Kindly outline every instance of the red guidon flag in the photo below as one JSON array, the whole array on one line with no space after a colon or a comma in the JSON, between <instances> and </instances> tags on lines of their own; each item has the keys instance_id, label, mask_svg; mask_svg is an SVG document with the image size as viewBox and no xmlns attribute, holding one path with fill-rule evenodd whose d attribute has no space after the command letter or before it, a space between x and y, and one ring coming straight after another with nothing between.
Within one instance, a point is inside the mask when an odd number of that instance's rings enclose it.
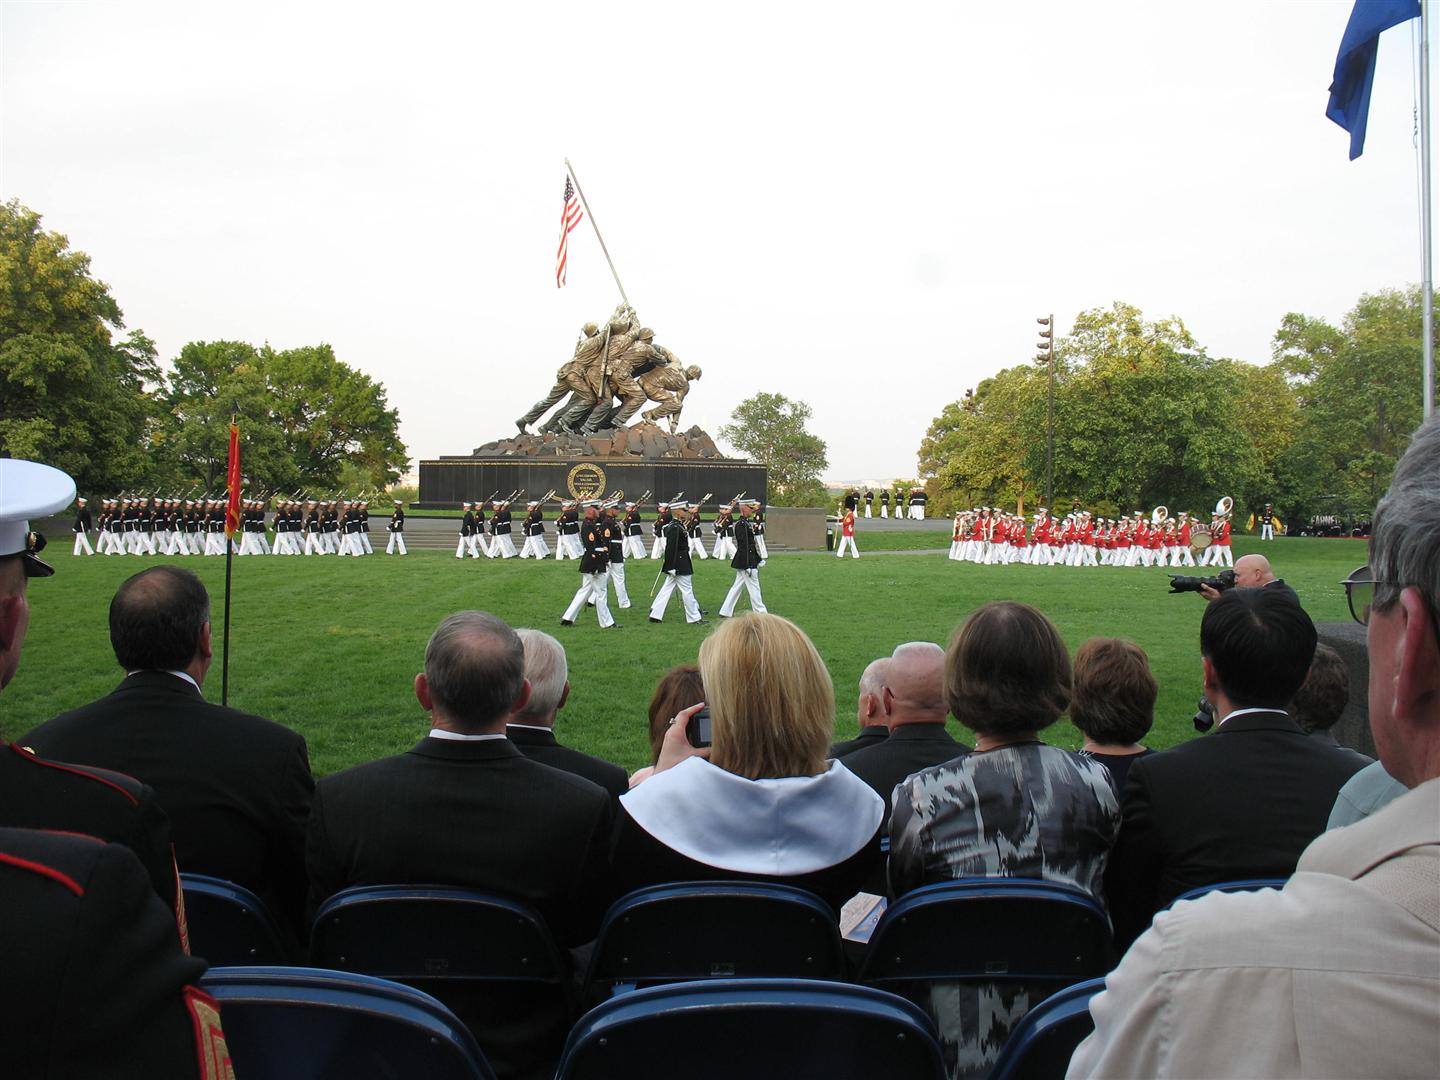
<instances>
[{"instance_id":1,"label":"red guidon flag","mask_svg":"<svg viewBox=\"0 0 1440 1080\"><path fill-rule=\"evenodd\" d=\"M225 520L225 533L228 539L240 528L240 506L242 479L241 470L238 418L233 413L229 429L227 473L228 499Z\"/></svg>"},{"instance_id":2,"label":"red guidon flag","mask_svg":"<svg viewBox=\"0 0 1440 1080\"><path fill-rule=\"evenodd\" d=\"M582 211L569 175L566 175L561 223L561 233L558 247L556 276L557 288L564 287L567 279L567 237L583 218Z\"/></svg>"}]
</instances>

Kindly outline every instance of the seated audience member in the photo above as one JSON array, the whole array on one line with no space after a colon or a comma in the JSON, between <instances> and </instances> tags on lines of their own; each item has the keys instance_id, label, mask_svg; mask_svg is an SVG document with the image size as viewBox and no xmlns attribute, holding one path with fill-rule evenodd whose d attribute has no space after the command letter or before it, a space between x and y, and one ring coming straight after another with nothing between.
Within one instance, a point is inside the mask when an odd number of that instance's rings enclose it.
<instances>
[{"instance_id":1,"label":"seated audience member","mask_svg":"<svg viewBox=\"0 0 1440 1080\"><path fill-rule=\"evenodd\" d=\"M528 759L506 736L506 722L527 706L531 688L525 677L525 651L515 631L493 614L466 610L443 619L426 647L423 672L414 677L415 698L430 715L429 733L405 753L362 764L321 779L316 788L307 846L312 911L331 895L351 886L372 884L449 885L498 893L537 909L562 946L592 941L612 896L606 884L605 864L615 801L603 788L577 775ZM489 997L480 1005L459 994L445 1000L472 1029L499 1076L549 1077L564 1039L567 1018L533 1006L518 992L509 1016Z\"/></svg>"},{"instance_id":2,"label":"seated audience member","mask_svg":"<svg viewBox=\"0 0 1440 1080\"><path fill-rule=\"evenodd\" d=\"M1262 590L1268 593L1284 596L1299 604L1299 597L1293 588L1275 576L1267 557L1259 554L1247 554L1234 563L1235 588ZM1202 586L1198 592L1208 601L1213 602L1224 594L1209 586Z\"/></svg>"},{"instance_id":3,"label":"seated audience member","mask_svg":"<svg viewBox=\"0 0 1440 1080\"><path fill-rule=\"evenodd\" d=\"M895 896L921 885L973 876L1029 877L1076 885L1099 897L1105 860L1119 825L1119 804L1106 769L1097 762L1040 742L1039 732L1059 720L1069 701L1071 670L1068 651L1054 626L1037 609L1015 602L995 602L976 610L956 631L945 657L945 689L951 715L977 734L974 752L909 776L895 790L891 822L890 889ZM936 1024L950 1077L977 1078L986 1074L1015 1021L1044 994L1025 982L965 983L941 981L931 987L929 1010Z\"/></svg>"},{"instance_id":4,"label":"seated audience member","mask_svg":"<svg viewBox=\"0 0 1440 1080\"><path fill-rule=\"evenodd\" d=\"M1068 716L1084 737L1081 753L1101 763L1109 770L1117 792L1122 792L1129 769L1134 760L1155 753L1138 742L1151 730L1159 687L1150 669L1146 653L1136 644L1122 639L1097 637L1085 641L1074 655L1072 696Z\"/></svg>"},{"instance_id":5,"label":"seated audience member","mask_svg":"<svg viewBox=\"0 0 1440 1080\"><path fill-rule=\"evenodd\" d=\"M859 681L857 720L859 730L857 736L849 740L832 743L829 753L830 758L837 759L884 741L888 737L889 731L881 701L885 674L890 662L890 657L882 657L871 662L865 669Z\"/></svg>"},{"instance_id":6,"label":"seated audience member","mask_svg":"<svg viewBox=\"0 0 1440 1080\"><path fill-rule=\"evenodd\" d=\"M771 614L749 613L723 623L700 646L699 665L712 717L713 745L708 751L691 747L686 738L687 720L699 707L684 709L671 719L654 775L621 797L611 862L617 894L665 881L758 880L791 884L815 891L837 909L852 896L879 861L884 803L870 788L840 764L826 759L833 725L834 697L829 674L810 640L792 622Z\"/></svg>"},{"instance_id":7,"label":"seated audience member","mask_svg":"<svg viewBox=\"0 0 1440 1080\"><path fill-rule=\"evenodd\" d=\"M553 732L557 712L565 706L570 692L566 655L562 645L551 635L532 629L517 629L525 654L525 675L531 686L529 702L506 724L506 736L528 758L591 780L617 797L628 789L628 777L622 767L562 745L557 740Z\"/></svg>"},{"instance_id":8,"label":"seated audience member","mask_svg":"<svg viewBox=\"0 0 1440 1080\"><path fill-rule=\"evenodd\" d=\"M177 937L174 915L156 895L145 870L128 847L86 836L0 827L0 1038L4 1047L4 1074L18 1078L79 1078L233 1080L217 1003L198 987L206 962L186 955Z\"/></svg>"},{"instance_id":9,"label":"seated audience member","mask_svg":"<svg viewBox=\"0 0 1440 1080\"><path fill-rule=\"evenodd\" d=\"M1234 589L1206 607L1201 623L1202 685L1218 719L1213 733L1133 763L1121 800L1124 819L1105 884L1118 940L1123 947L1148 926L1152 915L1188 889L1235 879L1288 877L1305 846L1322 832L1341 785L1361 766L1352 756L1307 738L1285 710L1307 674L1316 644L1316 628L1302 608L1284 596L1257 589Z\"/></svg>"},{"instance_id":10,"label":"seated audience member","mask_svg":"<svg viewBox=\"0 0 1440 1080\"><path fill-rule=\"evenodd\" d=\"M1341 747L1331 731L1346 707L1349 699L1349 684L1348 673L1344 660L1336 650L1326 644L1318 644L1305 681L1295 695L1291 710L1296 721L1307 736L1321 744L1339 749L1353 755L1363 765L1369 765L1373 759L1351 748Z\"/></svg>"},{"instance_id":11,"label":"seated audience member","mask_svg":"<svg viewBox=\"0 0 1440 1080\"><path fill-rule=\"evenodd\" d=\"M0 740L0 826L80 833L129 846L145 867L155 891L172 910L177 910L178 891L168 821L149 787L124 774L43 759L20 746ZM40 542L29 530L28 517L62 509L74 497L74 484L67 474L42 464L15 459L0 459L0 690L8 683L18 667L28 621L28 578L52 576L54 568L38 557Z\"/></svg>"},{"instance_id":12,"label":"seated audience member","mask_svg":"<svg viewBox=\"0 0 1440 1080\"><path fill-rule=\"evenodd\" d=\"M1330 830L1353 824L1372 815L1408 790L1404 785L1390 776L1381 761L1374 761L1355 773L1340 789L1326 826Z\"/></svg>"},{"instance_id":13,"label":"seated audience member","mask_svg":"<svg viewBox=\"0 0 1440 1080\"><path fill-rule=\"evenodd\" d=\"M20 741L46 757L97 766L129 774L153 788L169 821L180 871L216 875L258 893L293 936L304 937L304 838L313 787L304 737L274 722L206 702L200 692L212 660L209 596L199 578L189 570L161 564L126 579L110 603L110 639L125 678L110 695L39 725Z\"/></svg>"},{"instance_id":14,"label":"seated audience member","mask_svg":"<svg viewBox=\"0 0 1440 1080\"><path fill-rule=\"evenodd\" d=\"M1074 1052L1068 1076L1421 1077L1435 1075L1440 994L1440 484L1440 420L1431 418L1416 434L1375 514L1369 551L1375 591L1368 613L1369 717L1381 763L1409 791L1367 820L1320 836L1305 849L1283 890L1208 895L1158 914L1090 1004L1096 1031Z\"/></svg>"},{"instance_id":15,"label":"seated audience member","mask_svg":"<svg viewBox=\"0 0 1440 1080\"><path fill-rule=\"evenodd\" d=\"M1068 705L1071 680L1070 658L1056 629L1042 613L1027 605L1007 601L988 604L972 614L958 629L945 656L945 687L950 713L978 736L973 753L911 775L895 789L891 825L890 886L895 897L924 884L972 876L1032 877L1067 882L1101 897L1101 877L1119 822L1119 804L1105 768L1096 762L1041 742L1038 733L1058 720Z\"/></svg>"},{"instance_id":16,"label":"seated audience member","mask_svg":"<svg viewBox=\"0 0 1440 1080\"><path fill-rule=\"evenodd\" d=\"M673 668L662 677L654 691L648 707L649 739L651 764L636 771L629 779L629 786L633 787L652 775L664 744L664 739L669 730L668 721L682 710L704 701L704 693L698 666L691 664L682 664Z\"/></svg>"},{"instance_id":17,"label":"seated audience member","mask_svg":"<svg viewBox=\"0 0 1440 1080\"><path fill-rule=\"evenodd\" d=\"M888 834L891 796L897 784L922 769L947 762L970 751L970 747L955 740L945 729L947 710L944 691L945 650L931 642L908 642L897 647L884 671L884 681L881 692L881 708L888 725L889 736L875 745L846 754L842 763L874 789L886 801L886 830Z\"/></svg>"}]
</instances>

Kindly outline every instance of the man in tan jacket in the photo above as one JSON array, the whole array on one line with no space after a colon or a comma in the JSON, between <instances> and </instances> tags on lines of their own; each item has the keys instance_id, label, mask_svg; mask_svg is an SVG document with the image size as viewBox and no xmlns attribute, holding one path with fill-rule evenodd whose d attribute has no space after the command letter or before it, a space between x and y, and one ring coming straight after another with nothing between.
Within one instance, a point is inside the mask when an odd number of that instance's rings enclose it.
<instances>
[{"instance_id":1,"label":"man in tan jacket","mask_svg":"<svg viewBox=\"0 0 1440 1080\"><path fill-rule=\"evenodd\" d=\"M1410 791L1367 820L1323 834L1307 848L1283 890L1208 895L1158 914L1090 1005L1095 1029L1070 1060L1069 1077L1372 1076L1432 1076L1440 1056L1440 485L1440 419L1432 419L1417 432L1375 514L1369 584L1348 583L1352 612L1368 626L1370 722L1384 767Z\"/></svg>"}]
</instances>

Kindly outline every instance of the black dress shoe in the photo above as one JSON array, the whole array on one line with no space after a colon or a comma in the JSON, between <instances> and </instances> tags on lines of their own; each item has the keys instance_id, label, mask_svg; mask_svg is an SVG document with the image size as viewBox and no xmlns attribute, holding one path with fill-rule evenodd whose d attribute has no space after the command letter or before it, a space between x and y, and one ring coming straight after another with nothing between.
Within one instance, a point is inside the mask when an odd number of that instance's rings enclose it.
<instances>
[{"instance_id":1,"label":"black dress shoe","mask_svg":"<svg viewBox=\"0 0 1440 1080\"><path fill-rule=\"evenodd\" d=\"M652 623L661 623L662 621L661 619L653 617L649 617L649 621Z\"/></svg>"},{"instance_id":2,"label":"black dress shoe","mask_svg":"<svg viewBox=\"0 0 1440 1080\"><path fill-rule=\"evenodd\" d=\"M571 626L575 625L574 621L561 618L560 623L563 626Z\"/></svg>"},{"instance_id":3,"label":"black dress shoe","mask_svg":"<svg viewBox=\"0 0 1440 1080\"><path fill-rule=\"evenodd\" d=\"M623 625L617 622L612 624L608 627L604 627L601 629L618 629L623 627Z\"/></svg>"}]
</instances>

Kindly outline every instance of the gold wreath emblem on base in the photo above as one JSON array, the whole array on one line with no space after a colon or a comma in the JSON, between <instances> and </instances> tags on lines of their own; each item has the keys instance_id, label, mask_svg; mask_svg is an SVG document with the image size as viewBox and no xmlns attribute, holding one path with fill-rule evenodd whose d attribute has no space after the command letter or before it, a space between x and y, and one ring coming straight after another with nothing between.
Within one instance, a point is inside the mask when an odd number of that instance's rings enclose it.
<instances>
[{"instance_id":1,"label":"gold wreath emblem on base","mask_svg":"<svg viewBox=\"0 0 1440 1080\"><path fill-rule=\"evenodd\" d=\"M604 490L607 476L602 468L591 463L581 463L574 466L569 472L566 480L569 493L576 499L592 499L600 497Z\"/></svg>"}]
</instances>

